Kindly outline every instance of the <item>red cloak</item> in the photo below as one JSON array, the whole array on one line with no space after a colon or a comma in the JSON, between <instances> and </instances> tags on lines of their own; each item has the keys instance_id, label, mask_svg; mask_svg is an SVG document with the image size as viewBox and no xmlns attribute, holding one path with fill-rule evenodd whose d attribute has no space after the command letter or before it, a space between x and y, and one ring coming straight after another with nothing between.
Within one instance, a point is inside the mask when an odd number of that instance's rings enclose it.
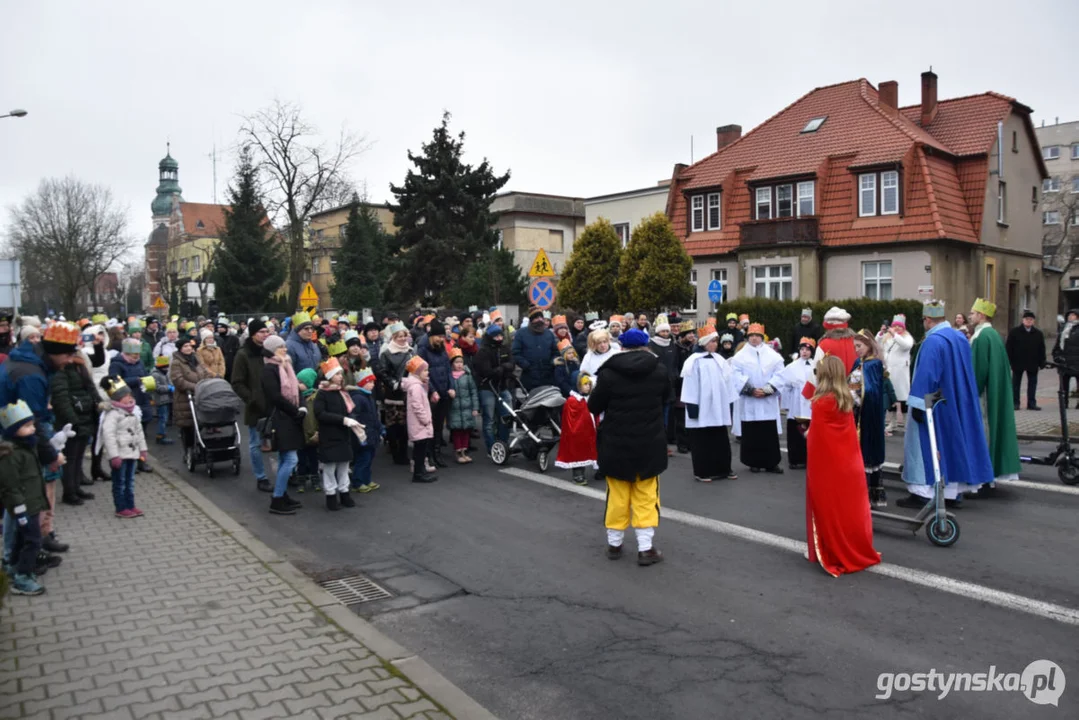
<instances>
[{"instance_id":1,"label":"red cloak","mask_svg":"<svg viewBox=\"0 0 1079 720\"><path fill-rule=\"evenodd\" d=\"M574 391L564 404L561 419L561 434L558 453L555 464L557 468L569 469L583 467L598 468L597 457L596 420L588 410L587 399Z\"/></svg>"},{"instance_id":2,"label":"red cloak","mask_svg":"<svg viewBox=\"0 0 1079 720\"><path fill-rule=\"evenodd\" d=\"M812 406L812 421L807 438L806 529L809 561L819 563L824 570L835 577L843 573L857 572L880 562L880 555L873 547L873 531L865 472L855 423L852 412L840 412L834 396L829 393L816 399Z\"/></svg>"}]
</instances>

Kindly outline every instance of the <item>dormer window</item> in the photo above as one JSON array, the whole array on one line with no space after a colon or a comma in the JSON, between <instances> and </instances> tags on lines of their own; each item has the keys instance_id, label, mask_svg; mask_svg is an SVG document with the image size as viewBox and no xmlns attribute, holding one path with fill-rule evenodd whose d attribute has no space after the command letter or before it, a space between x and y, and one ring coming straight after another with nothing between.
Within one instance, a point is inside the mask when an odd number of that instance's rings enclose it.
<instances>
[{"instance_id":1,"label":"dormer window","mask_svg":"<svg viewBox=\"0 0 1079 720\"><path fill-rule=\"evenodd\" d=\"M197 221L196 225L196 229L203 230L205 229L205 225L201 219Z\"/></svg>"},{"instance_id":2,"label":"dormer window","mask_svg":"<svg viewBox=\"0 0 1079 720\"><path fill-rule=\"evenodd\" d=\"M691 228L693 232L699 232L705 230L705 199L704 195L696 195L691 197Z\"/></svg>"},{"instance_id":3,"label":"dormer window","mask_svg":"<svg viewBox=\"0 0 1079 720\"><path fill-rule=\"evenodd\" d=\"M806 125L801 132L801 134L813 133L817 131L827 119L827 116L822 116L811 119Z\"/></svg>"},{"instance_id":4,"label":"dormer window","mask_svg":"<svg viewBox=\"0 0 1079 720\"><path fill-rule=\"evenodd\" d=\"M900 211L900 199L899 172L894 170L869 173L858 174L858 211L859 217L882 215L898 215Z\"/></svg>"},{"instance_id":5,"label":"dormer window","mask_svg":"<svg viewBox=\"0 0 1079 720\"><path fill-rule=\"evenodd\" d=\"M716 192L690 196L690 222L691 232L700 232L706 230L712 231L721 229L721 193Z\"/></svg>"}]
</instances>

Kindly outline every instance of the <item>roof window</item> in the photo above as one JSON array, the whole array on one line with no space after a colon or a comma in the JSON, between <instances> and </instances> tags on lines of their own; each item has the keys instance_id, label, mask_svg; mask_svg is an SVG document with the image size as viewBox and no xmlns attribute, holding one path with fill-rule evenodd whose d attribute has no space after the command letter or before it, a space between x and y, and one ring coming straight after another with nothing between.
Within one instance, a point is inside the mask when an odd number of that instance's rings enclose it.
<instances>
[{"instance_id":1,"label":"roof window","mask_svg":"<svg viewBox=\"0 0 1079 720\"><path fill-rule=\"evenodd\" d=\"M201 219L197 221L196 226L197 229L205 229L205 225Z\"/></svg>"},{"instance_id":2,"label":"roof window","mask_svg":"<svg viewBox=\"0 0 1079 720\"><path fill-rule=\"evenodd\" d=\"M803 134L816 132L826 120L828 116L822 116L811 119L806 125L801 132Z\"/></svg>"}]
</instances>

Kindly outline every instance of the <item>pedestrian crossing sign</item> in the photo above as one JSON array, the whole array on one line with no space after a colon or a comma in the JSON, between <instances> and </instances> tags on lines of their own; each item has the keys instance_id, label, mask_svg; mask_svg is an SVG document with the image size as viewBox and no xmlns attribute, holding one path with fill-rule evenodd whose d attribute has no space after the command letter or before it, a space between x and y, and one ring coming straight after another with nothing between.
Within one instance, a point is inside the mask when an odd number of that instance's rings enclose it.
<instances>
[{"instance_id":1,"label":"pedestrian crossing sign","mask_svg":"<svg viewBox=\"0 0 1079 720\"><path fill-rule=\"evenodd\" d=\"M300 301L300 306L305 309L309 308L313 309L318 307L319 297L311 283L307 282L304 286L299 299Z\"/></svg>"},{"instance_id":2,"label":"pedestrian crossing sign","mask_svg":"<svg viewBox=\"0 0 1079 720\"><path fill-rule=\"evenodd\" d=\"M530 277L554 277L555 273L552 265L544 249L541 248L537 253L530 267L529 274Z\"/></svg>"}]
</instances>

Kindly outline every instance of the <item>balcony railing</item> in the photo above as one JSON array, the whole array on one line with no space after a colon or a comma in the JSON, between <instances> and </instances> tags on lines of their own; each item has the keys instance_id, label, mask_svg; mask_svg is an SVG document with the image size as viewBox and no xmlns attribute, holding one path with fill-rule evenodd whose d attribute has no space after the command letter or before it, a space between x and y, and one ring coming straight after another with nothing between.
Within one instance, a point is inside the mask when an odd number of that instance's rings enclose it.
<instances>
[{"instance_id":1,"label":"balcony railing","mask_svg":"<svg viewBox=\"0 0 1079 720\"><path fill-rule=\"evenodd\" d=\"M805 218L781 218L743 222L740 227L740 243L742 247L763 247L777 245L795 245L800 244L817 245L820 241L817 217L807 217Z\"/></svg>"}]
</instances>

